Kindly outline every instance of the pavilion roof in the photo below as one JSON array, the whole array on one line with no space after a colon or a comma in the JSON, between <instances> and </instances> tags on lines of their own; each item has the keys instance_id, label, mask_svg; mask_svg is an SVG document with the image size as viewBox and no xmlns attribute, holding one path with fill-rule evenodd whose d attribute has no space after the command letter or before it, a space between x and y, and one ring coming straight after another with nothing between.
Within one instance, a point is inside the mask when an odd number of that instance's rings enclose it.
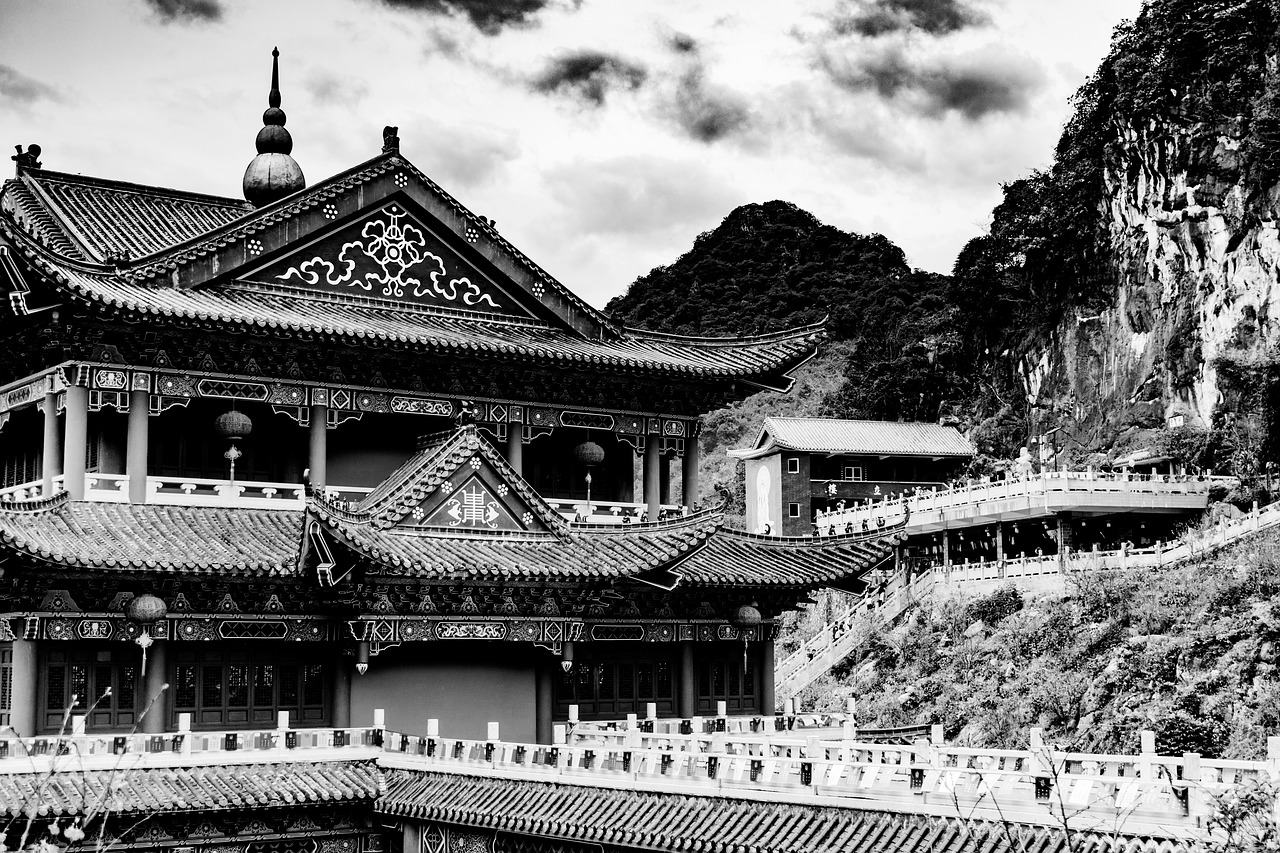
<instances>
[{"instance_id":1,"label":"pavilion roof","mask_svg":"<svg viewBox=\"0 0 1280 853\"><path fill-rule=\"evenodd\" d=\"M390 152L260 209L236 200L40 170L27 170L0 189L0 237L10 240L27 265L51 284L50 301L70 300L94 310L145 320L197 321L219 329L311 333L356 344L396 344L432 351L485 352L559 364L575 363L716 378L744 378L763 387L785 387L785 374L813 354L824 335L822 323L769 335L732 338L696 338L625 328L583 301L499 235L487 219L474 215L397 153ZM245 280L263 244L285 253L333 227L319 208L356 194L365 201L352 217L374 209L404 187L443 219L435 226L495 261L494 275L502 278L524 307L512 313L486 313L400 301Z\"/></svg>"},{"instance_id":2,"label":"pavilion roof","mask_svg":"<svg viewBox=\"0 0 1280 853\"><path fill-rule=\"evenodd\" d=\"M753 448L730 451L730 455L740 458L756 458L781 450L835 454L969 458L976 454L974 447L956 428L932 423L837 419L809 417L771 417L766 417Z\"/></svg>"}]
</instances>

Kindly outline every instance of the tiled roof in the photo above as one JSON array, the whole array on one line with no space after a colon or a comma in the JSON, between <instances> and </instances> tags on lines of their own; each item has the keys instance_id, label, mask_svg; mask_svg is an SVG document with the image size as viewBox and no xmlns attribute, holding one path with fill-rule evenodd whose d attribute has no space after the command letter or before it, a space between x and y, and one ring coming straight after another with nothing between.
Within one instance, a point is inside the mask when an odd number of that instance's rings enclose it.
<instances>
[{"instance_id":1,"label":"tiled roof","mask_svg":"<svg viewBox=\"0 0 1280 853\"><path fill-rule=\"evenodd\" d=\"M77 246L82 256L100 261L114 254L126 253L135 258L153 254L199 236L252 212L253 207L244 201L40 170L30 170L14 183L24 184L57 219L59 230Z\"/></svg>"},{"instance_id":2,"label":"tiled roof","mask_svg":"<svg viewBox=\"0 0 1280 853\"><path fill-rule=\"evenodd\" d=\"M730 452L740 458L754 458L778 448L804 452L855 454L971 457L976 453L972 444L956 428L930 423L827 419L803 417L767 417L753 449Z\"/></svg>"},{"instance_id":3,"label":"tiled roof","mask_svg":"<svg viewBox=\"0 0 1280 853\"><path fill-rule=\"evenodd\" d=\"M70 770L60 773L36 773L0 774L0 816L21 817L36 809L43 817L108 812L120 814L219 810L347 803L370 803L377 797L380 785L379 771L373 761L336 761L311 763L241 764L170 768L130 768L114 770Z\"/></svg>"},{"instance_id":4,"label":"tiled roof","mask_svg":"<svg viewBox=\"0 0 1280 853\"><path fill-rule=\"evenodd\" d=\"M720 529L705 546L673 569L689 583L705 586L753 584L816 587L859 574L892 555L897 538L892 534L877 538L833 537L819 539L767 537Z\"/></svg>"},{"instance_id":5,"label":"tiled roof","mask_svg":"<svg viewBox=\"0 0 1280 853\"><path fill-rule=\"evenodd\" d=\"M684 519L641 525L576 529L561 535L546 533L468 533L424 532L399 529L383 530L369 524L351 523L332 517L323 518L330 528L350 549L384 566L388 574L447 580L519 578L620 579L675 563L714 535L721 516L712 512Z\"/></svg>"},{"instance_id":6,"label":"tiled roof","mask_svg":"<svg viewBox=\"0 0 1280 853\"><path fill-rule=\"evenodd\" d=\"M1070 850L1076 853L1170 853L1182 847L1170 841L1073 833L1070 845L1060 829L885 812L839 805L818 806L689 794L661 793L492 778L449 773L385 770L387 790L377 803L381 813L493 831L566 839L594 844L687 853L895 853L902 850L935 853L1009 853L1026 850L1047 853Z\"/></svg>"},{"instance_id":7,"label":"tiled roof","mask_svg":"<svg viewBox=\"0 0 1280 853\"><path fill-rule=\"evenodd\" d=\"M769 335L746 338L690 338L623 328L578 298L398 155L385 155L256 211L234 200L34 170L4 184L3 201L8 217L0 217L0 229L33 265L86 302L123 310L150 321L157 317L194 320L257 331L268 329L336 336L354 341L393 342L427 349L508 354L554 364L567 362L704 376L751 377L767 386L780 381L776 374L789 370L812 354L824 336L821 324ZM212 287L173 287L170 278L179 268L321 204L336 194L385 176L391 170L406 170L509 257L565 300L573 314L591 320L592 335L553 323L418 308L408 304L353 299L285 288L268 288L224 282ZM103 261L121 251L147 256L146 262L119 271Z\"/></svg>"},{"instance_id":8,"label":"tiled roof","mask_svg":"<svg viewBox=\"0 0 1280 853\"><path fill-rule=\"evenodd\" d=\"M55 500L36 503L34 510L15 503L0 510L0 545L48 562L83 568L186 573L278 576L294 574L303 515L301 511L189 507Z\"/></svg>"}]
</instances>

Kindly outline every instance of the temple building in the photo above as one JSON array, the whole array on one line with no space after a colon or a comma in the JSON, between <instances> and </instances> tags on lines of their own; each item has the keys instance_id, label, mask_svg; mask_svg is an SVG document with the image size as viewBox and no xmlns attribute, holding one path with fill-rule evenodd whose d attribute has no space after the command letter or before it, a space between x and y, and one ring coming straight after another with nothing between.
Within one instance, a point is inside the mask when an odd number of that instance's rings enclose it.
<instances>
[{"instance_id":1,"label":"temple building","mask_svg":"<svg viewBox=\"0 0 1280 853\"><path fill-rule=\"evenodd\" d=\"M0 571L0 722L23 736L56 734L76 716L91 734L271 728L285 711L293 726L343 728L384 708L388 728L421 735L434 718L456 736L482 737L488 721L499 721L508 740L549 743L557 720L615 719L654 708L659 716L773 712L774 619L821 586L856 587L865 568L891 552L895 539L886 531L819 539L755 535L726 528L720 499L698 482L700 415L762 389L782 389L823 338L821 326L749 338L688 338L627 328L581 300L405 158L393 127L374 158L308 187L295 159L274 68L272 89L239 200L44 169L38 145L18 154L16 175L0 188Z\"/></svg>"},{"instance_id":2,"label":"temple building","mask_svg":"<svg viewBox=\"0 0 1280 853\"><path fill-rule=\"evenodd\" d=\"M972 445L955 427L938 424L800 417L766 417L753 447L729 452L746 463L746 518L748 530L792 536L810 535L820 515L858 502L877 501L918 488L939 486L956 477L976 453Z\"/></svg>"}]
</instances>

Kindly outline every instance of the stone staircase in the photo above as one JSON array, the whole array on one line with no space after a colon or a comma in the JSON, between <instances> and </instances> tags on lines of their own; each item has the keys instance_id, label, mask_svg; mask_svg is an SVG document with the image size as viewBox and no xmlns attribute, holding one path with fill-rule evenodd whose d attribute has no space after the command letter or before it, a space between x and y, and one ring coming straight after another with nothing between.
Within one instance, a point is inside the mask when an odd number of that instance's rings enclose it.
<instances>
[{"instance_id":1,"label":"stone staircase","mask_svg":"<svg viewBox=\"0 0 1280 853\"><path fill-rule=\"evenodd\" d=\"M860 647L878 630L893 623L932 589L934 579L931 572L908 579L900 573L886 582L870 589L817 633L808 639L794 652L777 662L775 682L777 696L792 697Z\"/></svg>"}]
</instances>

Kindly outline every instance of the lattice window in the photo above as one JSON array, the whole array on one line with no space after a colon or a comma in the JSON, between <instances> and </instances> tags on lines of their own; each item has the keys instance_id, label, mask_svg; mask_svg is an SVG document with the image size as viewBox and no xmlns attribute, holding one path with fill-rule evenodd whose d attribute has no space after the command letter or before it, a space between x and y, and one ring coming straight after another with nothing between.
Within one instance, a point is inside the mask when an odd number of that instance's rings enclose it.
<instances>
[{"instance_id":1,"label":"lattice window","mask_svg":"<svg viewBox=\"0 0 1280 853\"><path fill-rule=\"evenodd\" d=\"M644 714L648 703L658 704L658 712L665 715L674 713L674 682L672 664L667 660L597 659L579 659L570 672L562 676L558 683L557 718L567 718L569 704L577 705L582 719L612 719L631 713ZM662 646L647 644L646 648L660 654Z\"/></svg>"},{"instance_id":2,"label":"lattice window","mask_svg":"<svg viewBox=\"0 0 1280 853\"><path fill-rule=\"evenodd\" d=\"M267 641L247 643L221 643L177 649L175 654L173 714L191 713L194 727L207 729L264 726L274 725L279 711L288 711L293 725L326 725L329 718L326 684L330 667L320 659L326 652Z\"/></svg>"},{"instance_id":3,"label":"lattice window","mask_svg":"<svg viewBox=\"0 0 1280 853\"><path fill-rule=\"evenodd\" d=\"M87 715L86 725L90 731L117 731L131 729L139 719L141 695L138 686L140 675L140 651L135 647L123 645L108 649L77 643L57 643L43 652L43 677L41 681L43 715L39 721L43 732L58 732L63 725L65 713L69 709L76 715Z\"/></svg>"},{"instance_id":4,"label":"lattice window","mask_svg":"<svg viewBox=\"0 0 1280 853\"><path fill-rule=\"evenodd\" d=\"M728 713L749 713L757 710L756 693L756 670L752 660L744 672L742 654L726 658L700 660L697 664L698 710L700 714L714 714L719 701L727 702Z\"/></svg>"},{"instance_id":5,"label":"lattice window","mask_svg":"<svg viewBox=\"0 0 1280 853\"><path fill-rule=\"evenodd\" d=\"M0 645L0 726L7 726L11 724L12 699L12 648L11 644Z\"/></svg>"}]
</instances>

